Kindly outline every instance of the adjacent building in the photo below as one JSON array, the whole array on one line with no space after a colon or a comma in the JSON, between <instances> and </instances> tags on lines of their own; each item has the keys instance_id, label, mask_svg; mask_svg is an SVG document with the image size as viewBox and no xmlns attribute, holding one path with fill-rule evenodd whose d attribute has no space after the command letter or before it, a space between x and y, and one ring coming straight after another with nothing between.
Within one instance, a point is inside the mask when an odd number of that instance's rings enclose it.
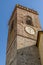
<instances>
[{"instance_id":1,"label":"adjacent building","mask_svg":"<svg viewBox=\"0 0 43 65\"><path fill-rule=\"evenodd\" d=\"M43 65L43 31L39 31L38 34L37 45L37 46L39 50L40 57L41 61L41 64Z\"/></svg>"}]
</instances>

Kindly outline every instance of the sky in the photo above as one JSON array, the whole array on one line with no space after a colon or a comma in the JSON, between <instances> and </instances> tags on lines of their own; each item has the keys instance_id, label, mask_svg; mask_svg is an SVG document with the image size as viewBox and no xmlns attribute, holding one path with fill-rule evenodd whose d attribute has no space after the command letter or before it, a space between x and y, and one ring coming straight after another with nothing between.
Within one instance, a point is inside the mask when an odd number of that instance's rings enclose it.
<instances>
[{"instance_id":1,"label":"sky","mask_svg":"<svg viewBox=\"0 0 43 65\"><path fill-rule=\"evenodd\" d=\"M27 7L35 10L38 11L39 15L39 18L42 29L43 31L43 0L0 0L0 65L6 65L6 49L7 45L8 31L8 23L12 13L16 4L20 4Z\"/></svg>"}]
</instances>

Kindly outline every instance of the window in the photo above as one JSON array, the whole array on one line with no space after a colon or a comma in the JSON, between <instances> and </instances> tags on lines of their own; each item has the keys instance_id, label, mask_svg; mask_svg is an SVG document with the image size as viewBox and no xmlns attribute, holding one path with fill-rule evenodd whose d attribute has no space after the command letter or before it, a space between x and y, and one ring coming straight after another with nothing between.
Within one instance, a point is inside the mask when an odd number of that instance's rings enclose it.
<instances>
[{"instance_id":1,"label":"window","mask_svg":"<svg viewBox=\"0 0 43 65\"><path fill-rule=\"evenodd\" d=\"M13 20L10 28L10 33L13 29L14 25L14 20Z\"/></svg>"},{"instance_id":2,"label":"window","mask_svg":"<svg viewBox=\"0 0 43 65\"><path fill-rule=\"evenodd\" d=\"M30 25L34 25L32 23L32 18L29 16L27 16L26 20L26 24Z\"/></svg>"}]
</instances>

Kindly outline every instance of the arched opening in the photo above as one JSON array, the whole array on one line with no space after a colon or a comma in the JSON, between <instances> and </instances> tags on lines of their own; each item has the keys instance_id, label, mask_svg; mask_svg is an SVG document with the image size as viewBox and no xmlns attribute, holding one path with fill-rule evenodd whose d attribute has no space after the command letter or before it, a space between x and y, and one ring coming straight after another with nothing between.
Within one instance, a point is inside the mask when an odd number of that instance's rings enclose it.
<instances>
[{"instance_id":1,"label":"arched opening","mask_svg":"<svg viewBox=\"0 0 43 65\"><path fill-rule=\"evenodd\" d=\"M33 26L32 19L30 16L27 16L26 19L26 24L31 25Z\"/></svg>"}]
</instances>

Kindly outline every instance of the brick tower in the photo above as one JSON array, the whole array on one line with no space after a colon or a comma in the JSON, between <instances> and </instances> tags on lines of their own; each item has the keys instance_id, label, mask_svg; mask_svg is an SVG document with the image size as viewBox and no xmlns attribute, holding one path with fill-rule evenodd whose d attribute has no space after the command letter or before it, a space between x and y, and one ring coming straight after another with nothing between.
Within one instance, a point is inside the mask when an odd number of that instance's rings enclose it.
<instances>
[{"instance_id":1,"label":"brick tower","mask_svg":"<svg viewBox=\"0 0 43 65\"><path fill-rule=\"evenodd\" d=\"M35 11L29 8L27 8L23 6L17 4L15 7L14 11L13 11L12 15L8 24L9 25L8 38L7 46L6 59L6 65L41 65L40 60L38 49L36 45L37 39L37 35L38 31L42 30L41 29L40 25L37 11Z\"/></svg>"}]
</instances>

